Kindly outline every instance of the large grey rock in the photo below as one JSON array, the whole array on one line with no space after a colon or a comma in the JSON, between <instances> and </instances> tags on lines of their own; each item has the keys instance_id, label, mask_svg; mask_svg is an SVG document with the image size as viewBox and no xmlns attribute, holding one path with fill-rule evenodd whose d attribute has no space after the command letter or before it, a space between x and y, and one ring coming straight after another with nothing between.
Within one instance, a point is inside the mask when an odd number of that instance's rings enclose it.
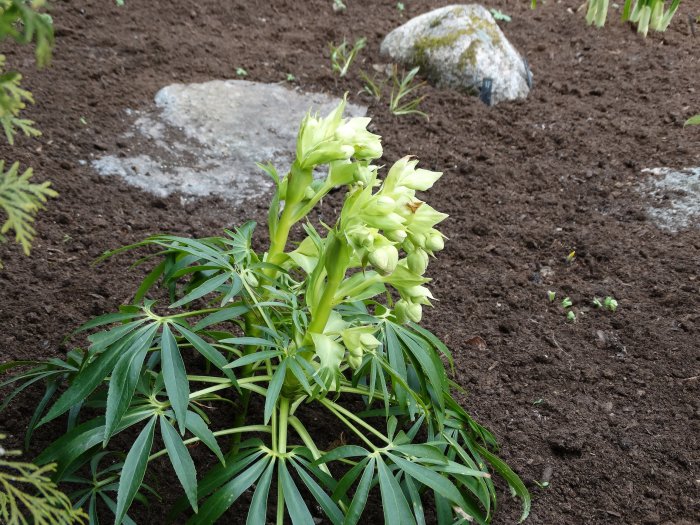
<instances>
[{"instance_id":1,"label":"large grey rock","mask_svg":"<svg viewBox=\"0 0 700 525\"><path fill-rule=\"evenodd\" d=\"M128 111L135 119L130 130L116 142L124 148L120 155L107 155L93 160L92 164L100 174L121 177L129 183L160 196L176 192L195 197L214 195L236 202L263 194L271 188L271 180L255 164L271 161L282 175L288 170L294 157L296 137L301 120L309 109L324 115L334 108L341 100L324 94L302 93L277 84L268 84L237 80L219 80L198 84L174 84L161 89L155 97L155 106L142 112ZM364 116L366 107L347 104L346 116Z\"/></svg>"},{"instance_id":2,"label":"large grey rock","mask_svg":"<svg viewBox=\"0 0 700 525\"><path fill-rule=\"evenodd\" d=\"M641 189L651 200L653 205L648 208L648 213L652 220L661 228L672 232L676 232L684 229L700 227L700 167L683 169L659 168L646 169L642 171L654 175L642 183Z\"/></svg>"},{"instance_id":3,"label":"large grey rock","mask_svg":"<svg viewBox=\"0 0 700 525\"><path fill-rule=\"evenodd\" d=\"M492 83L490 97L484 92L481 98L493 105L504 100L524 98L528 95L532 82L531 74L526 63L506 38L489 11L482 6L474 5L453 5L437 9L414 18L387 35L381 45L381 52L396 62L419 67L437 85L454 88L477 95L481 91L485 79L490 79Z\"/></svg>"}]
</instances>

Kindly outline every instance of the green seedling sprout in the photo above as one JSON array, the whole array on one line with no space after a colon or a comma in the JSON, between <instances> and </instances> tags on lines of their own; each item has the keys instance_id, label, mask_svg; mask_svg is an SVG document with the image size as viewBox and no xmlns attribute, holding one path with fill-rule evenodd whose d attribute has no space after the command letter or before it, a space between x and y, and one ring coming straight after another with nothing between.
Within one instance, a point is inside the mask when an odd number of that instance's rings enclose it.
<instances>
[{"instance_id":1,"label":"green seedling sprout","mask_svg":"<svg viewBox=\"0 0 700 525\"><path fill-rule=\"evenodd\" d=\"M342 1L343 0L333 0L333 7L332 7L334 12L339 13L346 11L347 7Z\"/></svg>"},{"instance_id":2,"label":"green seedling sprout","mask_svg":"<svg viewBox=\"0 0 700 525\"><path fill-rule=\"evenodd\" d=\"M608 310L612 312L616 311L618 307L618 302L615 298L611 296L607 296L604 300L603 302L603 306Z\"/></svg>"},{"instance_id":3,"label":"green seedling sprout","mask_svg":"<svg viewBox=\"0 0 700 525\"><path fill-rule=\"evenodd\" d=\"M550 291L547 292L547 296L550 303L555 301L556 294L555 292L550 290Z\"/></svg>"},{"instance_id":4,"label":"green seedling sprout","mask_svg":"<svg viewBox=\"0 0 700 525\"><path fill-rule=\"evenodd\" d=\"M393 114L398 116L403 115L416 114L428 118L427 114L418 109L421 102L425 99L425 95L405 101L404 100L409 94L423 86L426 82L414 82L416 74L419 72L419 67L413 68L399 79L398 69L395 64L392 68L392 74L393 86L390 98L390 110Z\"/></svg>"},{"instance_id":5,"label":"green seedling sprout","mask_svg":"<svg viewBox=\"0 0 700 525\"><path fill-rule=\"evenodd\" d=\"M565 297L561 302L561 306L565 309L570 307L574 304L573 303L569 297Z\"/></svg>"},{"instance_id":6,"label":"green seedling sprout","mask_svg":"<svg viewBox=\"0 0 700 525\"><path fill-rule=\"evenodd\" d=\"M602 303L598 297L594 297L592 304L597 308L603 308L603 304Z\"/></svg>"},{"instance_id":7,"label":"green seedling sprout","mask_svg":"<svg viewBox=\"0 0 700 525\"><path fill-rule=\"evenodd\" d=\"M573 310L569 310L566 316L568 322L575 322L576 320L576 315Z\"/></svg>"},{"instance_id":8,"label":"green seedling sprout","mask_svg":"<svg viewBox=\"0 0 700 525\"><path fill-rule=\"evenodd\" d=\"M287 73L286 77L286 81L289 82L294 82L296 81L296 77L291 73Z\"/></svg>"},{"instance_id":9,"label":"green seedling sprout","mask_svg":"<svg viewBox=\"0 0 700 525\"><path fill-rule=\"evenodd\" d=\"M366 93L376 101L380 101L381 99L383 89L387 81L381 82L377 81L375 77L371 77L365 72L361 70L360 75L364 83L362 92Z\"/></svg>"},{"instance_id":10,"label":"green seedling sprout","mask_svg":"<svg viewBox=\"0 0 700 525\"><path fill-rule=\"evenodd\" d=\"M248 74L247 70L242 67L237 67L235 73L236 71L236 75L240 77L244 77L248 75Z\"/></svg>"},{"instance_id":11,"label":"green seedling sprout","mask_svg":"<svg viewBox=\"0 0 700 525\"><path fill-rule=\"evenodd\" d=\"M573 262L575 260L576 256L576 251L574 250L572 250L567 256L565 260L566 263L569 264Z\"/></svg>"},{"instance_id":12,"label":"green seedling sprout","mask_svg":"<svg viewBox=\"0 0 700 525\"><path fill-rule=\"evenodd\" d=\"M405 10L405 6L403 2L397 2L396 7L399 12L403 13Z\"/></svg>"},{"instance_id":13,"label":"green seedling sprout","mask_svg":"<svg viewBox=\"0 0 700 525\"><path fill-rule=\"evenodd\" d=\"M502 21L507 23L512 21L512 18L508 15L498 9L492 8L490 12L495 20L498 21Z\"/></svg>"},{"instance_id":14,"label":"green seedling sprout","mask_svg":"<svg viewBox=\"0 0 700 525\"><path fill-rule=\"evenodd\" d=\"M347 73L353 61L361 50L366 47L366 38L362 37L357 40L356 41L352 48L349 48L349 43L345 40L336 47L332 42L330 45L330 55L332 71L338 74L339 77L344 77Z\"/></svg>"},{"instance_id":15,"label":"green seedling sprout","mask_svg":"<svg viewBox=\"0 0 700 525\"><path fill-rule=\"evenodd\" d=\"M692 117L687 120L684 124L684 126L699 125L700 125L700 114Z\"/></svg>"}]
</instances>

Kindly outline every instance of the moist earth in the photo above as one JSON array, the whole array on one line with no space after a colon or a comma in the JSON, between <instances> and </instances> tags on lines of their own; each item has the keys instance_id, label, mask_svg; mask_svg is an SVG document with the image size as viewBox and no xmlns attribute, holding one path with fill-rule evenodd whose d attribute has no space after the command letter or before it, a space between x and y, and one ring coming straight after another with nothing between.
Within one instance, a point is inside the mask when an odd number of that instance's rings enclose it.
<instances>
[{"instance_id":1,"label":"moist earth","mask_svg":"<svg viewBox=\"0 0 700 525\"><path fill-rule=\"evenodd\" d=\"M424 168L446 172L428 198L437 209L451 214L443 229L450 241L431 268L436 307L425 314L425 325L449 344L455 357L455 381L467 390L462 402L479 421L493 431L502 445L500 454L524 479L534 495L529 524L690 524L700 522L700 276L700 233L692 223L676 232L657 227L648 211L649 201L638 189L654 176L641 170L659 167L681 168L700 166L700 128L683 128L684 119L700 111L699 43L687 20L700 14L695 2L684 2L667 32L643 39L613 13L608 27L598 30L585 26L579 0L546 3L531 12L528 2L493 1L488 4L511 15L513 22L501 24L508 38L527 59L537 81L527 100L487 107L476 98L427 86L423 109L430 117L395 117L387 110L387 95L379 102L360 96L359 70L382 62L378 47L385 34L408 19L449 2L411 0L401 12L393 0L348 2L345 14L334 14L331 0L254 2L228 0L126 2L122 8L107 0L57 2L51 7L58 40L51 68L34 72L31 51L5 43L9 66L20 68L37 102L25 112L45 134L40 139L20 139L15 147L2 146L0 158L34 167L38 179L50 179L60 194L37 219L38 238L28 259L12 244L1 247L5 268L0 274L0 360L59 357L81 340L65 343L65 336L82 322L128 301L146 268L129 269L128 255L91 265L100 253L158 232L207 237L251 218L265 224L266 197L236 205L216 197L183 202L180 196L156 197L94 172L90 161L105 155L126 156L129 145L121 138L134 122L124 110L150 111L156 91L169 84L235 78L237 66L246 69L249 81L285 82L290 72L301 89L337 96L349 91L351 101L367 105L374 132L383 136L387 165L406 154L416 155ZM167 497L130 512L138 524L160 523L177 485L174 474L163 464L147 480ZM328 58L328 42L354 41L364 35L369 42L347 79L333 77ZM0 426L19 445L40 390L28 390L1 415ZM503 490L493 524L516 523L520 506ZM56 424L36 432L34 452L63 432ZM591 299L611 295L620 302L616 313L593 308ZM578 320L570 324L558 304L566 295L572 299ZM376 500L368 511L368 522L381 521L381 505ZM227 521L243 524L245 513L238 507ZM331 434L333 425L319 417L318 429ZM330 198L323 209L331 214L339 203ZM549 303L547 291L556 291L557 301Z\"/></svg>"}]
</instances>

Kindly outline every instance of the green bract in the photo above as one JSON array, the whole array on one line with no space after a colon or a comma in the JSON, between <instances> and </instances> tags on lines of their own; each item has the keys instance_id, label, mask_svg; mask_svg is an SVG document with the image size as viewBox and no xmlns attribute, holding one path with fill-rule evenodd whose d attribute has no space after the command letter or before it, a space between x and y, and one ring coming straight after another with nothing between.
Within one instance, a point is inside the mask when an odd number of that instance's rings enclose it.
<instances>
[{"instance_id":1,"label":"green bract","mask_svg":"<svg viewBox=\"0 0 700 525\"><path fill-rule=\"evenodd\" d=\"M490 521L496 497L489 469L499 472L523 501L523 518L529 513L530 495L516 474L490 450L496 446L493 436L476 422L454 400L445 364L453 362L447 347L417 323L432 298L425 275L430 257L443 248L443 236L435 227L447 217L416 197L416 191L429 190L441 174L417 168L417 161L406 157L393 164L383 182L372 162L383 153L379 137L367 131L368 118L342 119L344 102L326 118L306 116L299 130L296 161L281 179L272 165L263 167L276 183L268 218L270 246L264 254L251 248L255 225L249 222L223 236L196 240L160 234L107 255L142 246L157 246L156 264L136 292L133 304L90 321L79 330L90 333L88 350L71 353L67 361L51 360L11 379L21 384L44 378L48 388L29 427L67 416L69 429L37 458L38 464L57 463L56 481L89 479L86 464L117 496L103 498L119 522L130 522L126 514L134 500L143 499L143 482L154 459L167 458L185 494L169 516L176 521L186 512L190 524L213 524L247 492L247 523L265 525L269 509L278 523L311 524L322 515L333 524L358 524L371 491L379 491L386 523L407 525L425 523L423 504L432 503L438 524ZM318 229L304 219L319 201L336 187L346 193L337 221ZM188 445L199 443L218 461L208 472L193 462ZM124 459L103 473L96 467L107 449L122 454ZM332 435L314 425L322 411L337 429ZM126 431L133 440L129 449L120 450L113 437ZM304 235L295 244L288 241L291 228L302 221ZM326 165L326 178L315 181L311 173ZM69 386L50 406L50 401L61 382ZM84 503L92 492L82 492L79 503Z\"/></svg>"}]
</instances>

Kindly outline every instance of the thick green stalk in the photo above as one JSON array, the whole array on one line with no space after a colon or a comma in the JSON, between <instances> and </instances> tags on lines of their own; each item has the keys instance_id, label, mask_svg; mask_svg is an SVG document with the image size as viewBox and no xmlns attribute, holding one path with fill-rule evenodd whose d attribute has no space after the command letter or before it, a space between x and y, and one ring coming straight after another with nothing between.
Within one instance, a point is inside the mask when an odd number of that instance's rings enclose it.
<instances>
[{"instance_id":1,"label":"thick green stalk","mask_svg":"<svg viewBox=\"0 0 700 525\"><path fill-rule=\"evenodd\" d=\"M279 399L279 418L277 430L277 445L274 450L280 456L286 455L287 445L287 437L289 421L289 416L290 400L282 395ZM281 475L278 475L278 482L277 515L276 525L283 525L284 521L284 493L282 487L282 482ZM284 461L283 456L278 459Z\"/></svg>"},{"instance_id":2,"label":"thick green stalk","mask_svg":"<svg viewBox=\"0 0 700 525\"><path fill-rule=\"evenodd\" d=\"M325 287L321 297L315 306L312 313L312 320L308 327L307 332L322 334L325 328L334 304L335 295L345 276L349 261L349 248L344 239L339 238L337 234L330 233L329 236L333 235L325 249L326 251L323 258L327 276Z\"/></svg>"},{"instance_id":3,"label":"thick green stalk","mask_svg":"<svg viewBox=\"0 0 700 525\"><path fill-rule=\"evenodd\" d=\"M242 394L240 400L240 411L234 418L234 427L239 427L244 425L246 421L251 394L251 390L245 390ZM250 311L244 315L245 325L245 331L246 335L258 335L253 323L252 312ZM234 454L238 452L241 439L241 433L234 435L231 447L231 450ZM252 363L243 367L241 375L244 378L250 377L253 371L253 365ZM247 345L244 349L244 355L248 355L258 350L257 347L252 345Z\"/></svg>"}]
</instances>

